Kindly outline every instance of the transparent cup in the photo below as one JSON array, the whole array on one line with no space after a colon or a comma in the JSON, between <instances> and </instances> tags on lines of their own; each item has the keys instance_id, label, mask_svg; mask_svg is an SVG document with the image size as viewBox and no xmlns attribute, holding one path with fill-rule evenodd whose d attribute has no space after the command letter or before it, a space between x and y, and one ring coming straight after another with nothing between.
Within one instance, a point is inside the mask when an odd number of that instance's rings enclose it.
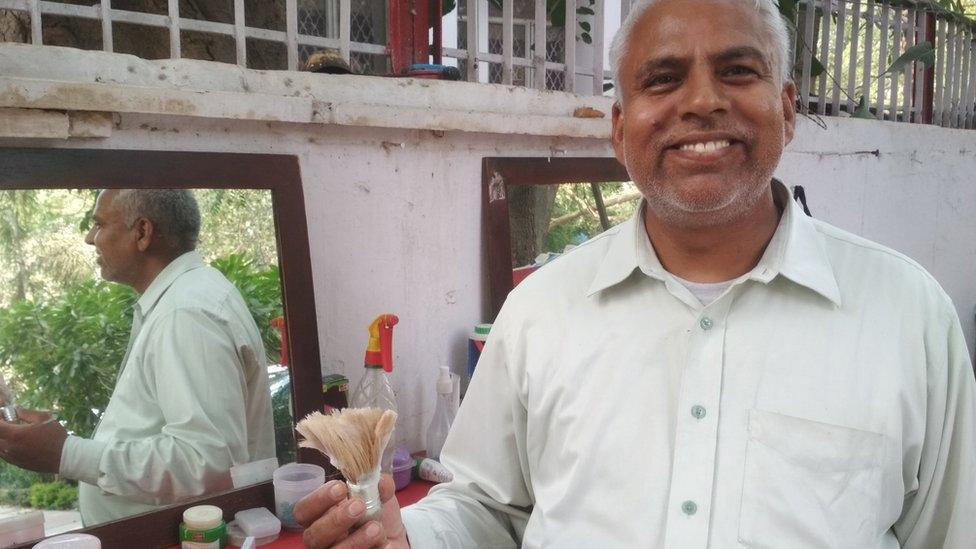
<instances>
[{"instance_id":1,"label":"transparent cup","mask_svg":"<svg viewBox=\"0 0 976 549\"><path fill-rule=\"evenodd\" d=\"M281 521L284 528L291 530L301 530L302 526L297 523L293 516L293 509L295 504L306 495L325 483L325 472L323 468L314 464L290 463L275 470L273 474L273 485L275 496L275 513Z\"/></svg>"}]
</instances>

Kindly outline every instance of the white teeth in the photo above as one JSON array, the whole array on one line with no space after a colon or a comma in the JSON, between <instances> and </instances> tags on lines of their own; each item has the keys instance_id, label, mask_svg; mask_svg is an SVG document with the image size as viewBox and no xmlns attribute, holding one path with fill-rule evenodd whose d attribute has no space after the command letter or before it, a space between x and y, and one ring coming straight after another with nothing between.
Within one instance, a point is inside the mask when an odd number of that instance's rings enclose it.
<instances>
[{"instance_id":1,"label":"white teeth","mask_svg":"<svg viewBox=\"0 0 976 549\"><path fill-rule=\"evenodd\" d=\"M712 152L730 146L730 142L727 140L721 140L717 141L714 141L702 143L692 143L681 145L679 150L686 151L692 151L698 153L703 153Z\"/></svg>"}]
</instances>

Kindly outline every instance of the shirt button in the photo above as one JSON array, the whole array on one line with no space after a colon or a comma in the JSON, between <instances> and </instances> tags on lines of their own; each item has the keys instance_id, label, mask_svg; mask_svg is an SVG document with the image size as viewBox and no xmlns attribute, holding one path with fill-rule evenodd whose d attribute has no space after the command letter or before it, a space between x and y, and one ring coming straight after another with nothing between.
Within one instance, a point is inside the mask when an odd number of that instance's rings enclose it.
<instances>
[{"instance_id":1,"label":"shirt button","mask_svg":"<svg viewBox=\"0 0 976 549\"><path fill-rule=\"evenodd\" d=\"M700 420L704 418L706 414L706 409L702 406L698 405L694 405L691 409L691 413L695 418Z\"/></svg>"},{"instance_id":2,"label":"shirt button","mask_svg":"<svg viewBox=\"0 0 976 549\"><path fill-rule=\"evenodd\" d=\"M702 330L708 330L712 328L714 324L713 320L708 317L703 317L700 321L700 326Z\"/></svg>"},{"instance_id":3,"label":"shirt button","mask_svg":"<svg viewBox=\"0 0 976 549\"><path fill-rule=\"evenodd\" d=\"M694 515L697 511L697 506L695 502L689 500L684 502L683 502L681 506L682 512L689 516Z\"/></svg>"}]
</instances>

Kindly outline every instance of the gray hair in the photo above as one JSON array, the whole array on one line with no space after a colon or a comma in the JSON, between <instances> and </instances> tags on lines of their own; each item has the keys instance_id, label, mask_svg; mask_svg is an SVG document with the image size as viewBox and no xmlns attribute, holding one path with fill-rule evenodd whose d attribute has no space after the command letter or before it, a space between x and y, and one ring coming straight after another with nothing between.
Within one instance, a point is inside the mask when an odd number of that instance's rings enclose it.
<instances>
[{"instance_id":1,"label":"gray hair","mask_svg":"<svg viewBox=\"0 0 976 549\"><path fill-rule=\"evenodd\" d=\"M763 32L769 39L772 70L779 86L783 86L792 80L791 67L792 47L786 21L779 12L774 0L752 0L759 15ZM614 90L618 101L622 98L619 75L621 62L628 50L631 35L637 22L648 8L659 0L636 0L627 17L613 38L609 54L613 75Z\"/></svg>"},{"instance_id":2,"label":"gray hair","mask_svg":"<svg viewBox=\"0 0 976 549\"><path fill-rule=\"evenodd\" d=\"M197 202L191 191L187 189L123 189L118 192L113 201L114 205L119 208L124 223L131 227L140 216L152 222L159 234L170 241L172 246L179 252L191 251L196 248L201 224L201 219Z\"/></svg>"}]
</instances>

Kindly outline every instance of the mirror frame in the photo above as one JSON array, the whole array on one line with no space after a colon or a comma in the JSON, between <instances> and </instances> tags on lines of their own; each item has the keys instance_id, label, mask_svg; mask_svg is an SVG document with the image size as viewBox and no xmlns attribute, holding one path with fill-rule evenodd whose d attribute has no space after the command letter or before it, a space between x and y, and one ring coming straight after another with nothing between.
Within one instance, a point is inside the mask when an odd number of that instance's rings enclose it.
<instances>
[{"instance_id":1,"label":"mirror frame","mask_svg":"<svg viewBox=\"0 0 976 549\"><path fill-rule=\"evenodd\" d=\"M49 148L44 149L0 147L0 189L183 188L215 188L271 190L290 363L293 420L323 409L319 347L307 222L298 158L290 155ZM164 547L178 544L177 528L184 509L204 502L223 508L225 518L232 518L236 511L261 506L274 510L274 496L271 481L251 486L208 496L152 512L77 530L99 536L104 549L133 547L133 536L137 536L141 547ZM336 476L336 471L320 453L299 447L297 461L324 466L328 477ZM15 547L30 548L35 540Z\"/></svg>"},{"instance_id":2,"label":"mirror frame","mask_svg":"<svg viewBox=\"0 0 976 549\"><path fill-rule=\"evenodd\" d=\"M512 253L508 195L508 187L512 185L556 185L566 183L594 183L629 181L630 177L625 167L612 157L547 158L543 157L487 157L483 159L482 182L482 205L486 234L486 248L488 264L489 313L492 320L496 317L508 294L513 289L512 268Z\"/></svg>"}]
</instances>

